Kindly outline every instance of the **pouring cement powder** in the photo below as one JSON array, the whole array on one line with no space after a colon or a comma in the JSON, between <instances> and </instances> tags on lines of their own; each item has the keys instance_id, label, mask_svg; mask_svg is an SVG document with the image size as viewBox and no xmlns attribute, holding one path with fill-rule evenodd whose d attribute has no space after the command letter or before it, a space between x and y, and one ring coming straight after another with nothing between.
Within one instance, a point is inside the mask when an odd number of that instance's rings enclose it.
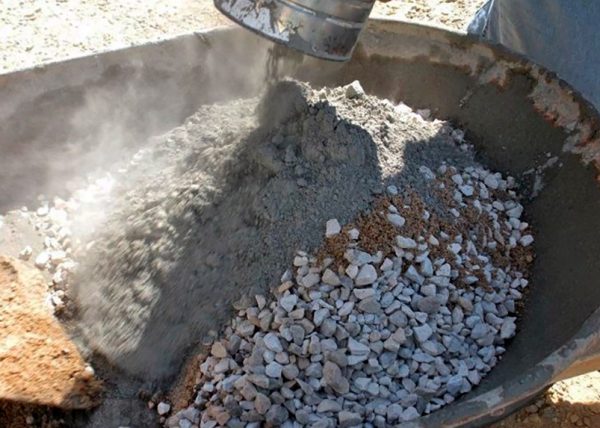
<instances>
[{"instance_id":1,"label":"pouring cement powder","mask_svg":"<svg viewBox=\"0 0 600 428\"><path fill-rule=\"evenodd\" d=\"M483 373L494 365L502 341L514 334L514 318L506 318L513 310L518 288L526 285L524 265L512 266L516 253L531 244L519 219L522 210L509 182L478 167L468 146L457 144L462 135L441 121L426 121L406 107L365 95L357 83L345 88L316 91L301 83L286 80L270 88L261 98L204 107L168 135L154 141L117 180L109 198L94 202L101 215L94 230L88 231L90 215L73 227L75 236L85 244L75 256L81 261L71 294L79 309L79 324L91 347L131 374L160 379L174 374L190 345L221 329L230 320L232 303L244 296L265 295L270 287L280 286L279 277L295 259L297 285L308 290L294 292L304 303L294 303L293 321L315 324L315 301L321 301L337 323L356 322L359 310L369 315L368 324L335 336L335 346L362 365L371 363L365 334L389 343L390 328L378 331L383 299L398 300L409 326L405 340L414 346L418 328L433 323L434 317L466 318L464 329L452 330L456 341L478 335L463 346L477 355L481 348L487 348L481 364L470 353L439 382L447 388L451 377L456 393L465 392L464 380L475 368ZM274 424L291 414L282 388L286 382L275 363L284 368L289 362L278 349L296 341L281 329L289 327L277 311L281 302L270 308L276 310L273 320L262 323L256 340L242 339L237 350L229 346L206 366L206 372L223 392L225 376L262 376L250 382L262 394L244 398L255 406L251 417ZM443 250L436 252L412 235L393 230L379 237L365 223L355 232L373 239L361 241L334 238L348 234L335 229L365 214L376 200L393 228L406 224L410 207L420 207L419 216L438 230L431 234ZM414 349L399 354L403 341L398 341L399 366L410 387L415 370L433 370L439 355L463 344L438 341L425 344L431 335L425 330L417 341L435 354L415 360ZM324 354L311 351L296 361L297 369L323 375L325 394L356 394L343 386L326 385L336 377L337 370L326 364ZM382 262L404 277L396 282L412 281L412 293L397 295L391 290L358 297L352 288L376 284L384 272ZM213 407L208 418L246 421L243 410L226 407L238 396ZM323 339L306 324L296 346L304 353ZM489 236L470 230L464 219L476 220L493 203L494 207L486 217ZM440 407L443 402L413 400L414 389L401 413L411 407L418 413ZM308 377L289 391L315 391L315 397L326 398ZM458 273L450 258L460 258L461 250L480 260L463 257L470 273ZM322 280L329 287L344 286L332 299L317 294ZM513 307L491 311L514 285ZM447 291L439 302L436 287L466 286L466 296ZM330 233L323 256L318 261L307 256L322 246L326 222ZM490 297L479 283L489 287L503 286L504 292ZM336 366L348 381L356 377L339 360ZM341 402L352 420L365 415ZM264 344L270 351L264 365L258 362ZM437 283L411 264L443 278ZM341 284L330 284L321 276L329 262L328 277ZM247 369L245 362L251 353L257 361ZM455 305L458 299L464 313L445 308ZM427 397L449 400L430 391ZM198 406L205 405L206 396L199 396ZM386 192L399 200L381 199ZM257 319L267 303L259 303ZM383 259L397 249L396 258ZM481 196L479 204L466 201Z\"/></svg>"}]
</instances>

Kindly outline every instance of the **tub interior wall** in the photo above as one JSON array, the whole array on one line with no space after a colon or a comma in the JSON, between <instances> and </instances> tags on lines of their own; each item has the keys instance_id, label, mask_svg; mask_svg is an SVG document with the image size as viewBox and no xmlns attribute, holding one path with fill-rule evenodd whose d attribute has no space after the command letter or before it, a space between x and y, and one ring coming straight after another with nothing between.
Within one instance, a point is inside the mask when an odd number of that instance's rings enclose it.
<instances>
[{"instance_id":1,"label":"tub interior wall","mask_svg":"<svg viewBox=\"0 0 600 428\"><path fill-rule=\"evenodd\" d=\"M170 41L51 65L42 69L0 76L0 212L25 205L34 206L37 194L60 195L68 193L68 183L81 172L126 159L126 154L152 136L166 131L180 123L202 104L255 94L262 87L268 43L248 33L240 31L220 31L206 35L188 36ZM449 119L468 130L467 139L475 144L482 159L493 169L518 176L551 153L559 157L563 167L545 177L545 187L539 196L526 204L526 215L536 231L536 258L529 299L519 326L520 332L511 344L505 357L477 392L499 385L535 364L573 336L585 320L600 305L600 264L597 259L600 249L600 195L592 168L583 166L576 156L561 152L565 135L535 112L528 97L533 82L522 75L512 76L506 88L501 89L492 84L482 85L459 68L432 64L425 57L409 61L382 56L365 56L359 50L357 56L346 65L318 62L318 66L299 69L298 77L320 84L344 84L358 78L368 92L419 108L431 108L435 116Z\"/></svg>"}]
</instances>

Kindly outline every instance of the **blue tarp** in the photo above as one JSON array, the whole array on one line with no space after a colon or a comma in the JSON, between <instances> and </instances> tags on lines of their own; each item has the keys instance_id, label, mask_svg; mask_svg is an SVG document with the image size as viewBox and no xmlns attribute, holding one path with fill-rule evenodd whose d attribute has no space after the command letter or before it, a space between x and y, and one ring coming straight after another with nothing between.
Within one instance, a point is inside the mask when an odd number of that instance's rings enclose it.
<instances>
[{"instance_id":1,"label":"blue tarp","mask_svg":"<svg viewBox=\"0 0 600 428\"><path fill-rule=\"evenodd\" d=\"M528 57L533 61L556 73L581 93L600 110L600 0L489 0L478 13L469 27L468 32L505 46Z\"/></svg>"}]
</instances>

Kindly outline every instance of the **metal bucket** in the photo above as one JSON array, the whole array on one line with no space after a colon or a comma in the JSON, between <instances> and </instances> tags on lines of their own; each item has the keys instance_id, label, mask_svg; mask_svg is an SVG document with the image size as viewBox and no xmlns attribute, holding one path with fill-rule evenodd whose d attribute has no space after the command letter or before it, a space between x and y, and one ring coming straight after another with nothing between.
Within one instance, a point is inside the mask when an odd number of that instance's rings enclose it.
<instances>
[{"instance_id":1,"label":"metal bucket","mask_svg":"<svg viewBox=\"0 0 600 428\"><path fill-rule=\"evenodd\" d=\"M215 6L227 16L239 24L272 40L281 43L310 55L329 60L344 61L350 59L360 33L364 26L376 0L214 0Z\"/></svg>"}]
</instances>

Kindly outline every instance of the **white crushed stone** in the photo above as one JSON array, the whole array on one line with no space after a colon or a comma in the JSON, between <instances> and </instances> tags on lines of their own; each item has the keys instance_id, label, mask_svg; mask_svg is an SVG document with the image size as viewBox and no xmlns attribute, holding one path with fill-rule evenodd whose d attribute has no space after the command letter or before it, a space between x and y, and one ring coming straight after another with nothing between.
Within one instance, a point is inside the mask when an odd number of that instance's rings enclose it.
<instances>
[{"instance_id":1,"label":"white crushed stone","mask_svg":"<svg viewBox=\"0 0 600 428\"><path fill-rule=\"evenodd\" d=\"M341 232L341 228L340 224L337 219L331 219L327 221L326 226L326 234L325 232L326 237L330 237L338 234Z\"/></svg>"},{"instance_id":2,"label":"white crushed stone","mask_svg":"<svg viewBox=\"0 0 600 428\"><path fill-rule=\"evenodd\" d=\"M367 265L362 266L355 279L355 284L358 286L362 286L371 284L377 280L377 272L375 268L369 264L365 264Z\"/></svg>"},{"instance_id":3,"label":"white crushed stone","mask_svg":"<svg viewBox=\"0 0 600 428\"><path fill-rule=\"evenodd\" d=\"M162 402L160 402L157 406L157 411L159 415L164 415L168 413L170 411L171 407L168 403Z\"/></svg>"},{"instance_id":4,"label":"white crushed stone","mask_svg":"<svg viewBox=\"0 0 600 428\"><path fill-rule=\"evenodd\" d=\"M388 214L387 217L390 222L394 225L398 227L403 227L406 221L403 217L397 214Z\"/></svg>"},{"instance_id":5,"label":"white crushed stone","mask_svg":"<svg viewBox=\"0 0 600 428\"><path fill-rule=\"evenodd\" d=\"M361 85L359 81L353 81L353 82L349 84L346 88L346 97L351 98L357 98L361 97L365 95L365 92Z\"/></svg>"}]
</instances>

